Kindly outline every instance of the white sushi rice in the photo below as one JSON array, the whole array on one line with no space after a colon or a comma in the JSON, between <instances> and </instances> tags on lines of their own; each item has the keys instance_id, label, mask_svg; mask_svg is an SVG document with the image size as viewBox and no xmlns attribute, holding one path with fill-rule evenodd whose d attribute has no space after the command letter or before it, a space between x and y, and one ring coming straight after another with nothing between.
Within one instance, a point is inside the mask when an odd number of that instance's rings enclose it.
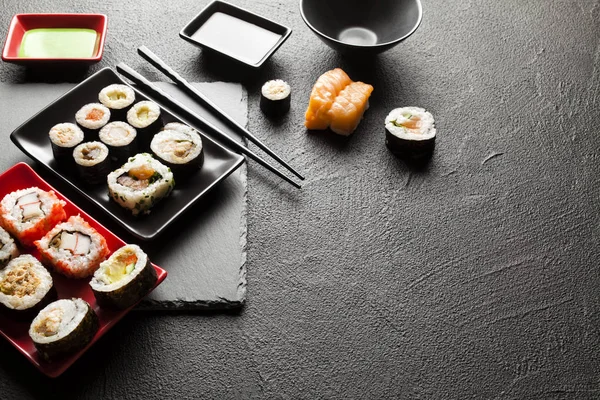
<instances>
[{"instance_id":1,"label":"white sushi rice","mask_svg":"<svg viewBox=\"0 0 600 400\"><path fill-rule=\"evenodd\" d=\"M49 133L50 140L56 145L60 147L72 148L82 142L84 138L84 134L82 130L76 125L72 123L61 123L52 127Z\"/></svg>"},{"instance_id":2,"label":"white sushi rice","mask_svg":"<svg viewBox=\"0 0 600 400\"><path fill-rule=\"evenodd\" d=\"M268 99L273 101L278 100L284 99L290 95L291 91L290 85L286 82L280 79L267 81L262 87L261 90L262 95Z\"/></svg>"},{"instance_id":3,"label":"white sushi rice","mask_svg":"<svg viewBox=\"0 0 600 400\"><path fill-rule=\"evenodd\" d=\"M111 292L126 285L137 277L144 268L148 261L148 257L138 245L126 245L118 250L107 260L101 263L99 269L95 272L93 277L90 282L90 285L93 290L101 292ZM109 271L120 255L125 252L131 252L135 254L137 258L137 261L133 269L130 273L124 274L122 278L112 283L109 275Z\"/></svg>"},{"instance_id":4,"label":"white sushi rice","mask_svg":"<svg viewBox=\"0 0 600 400\"><path fill-rule=\"evenodd\" d=\"M89 142L83 143L77 146L73 151L73 156L76 163L82 166L87 167L91 167L96 165L104 161L108 157L109 151L106 145L100 142L95 141L93 142Z\"/></svg>"},{"instance_id":5,"label":"white sushi rice","mask_svg":"<svg viewBox=\"0 0 600 400\"><path fill-rule=\"evenodd\" d=\"M77 112L75 116L77 123L81 126L88 129L95 130L99 129L108 123L110 116L110 111L107 107L102 104L98 103L92 103L84 106L79 110ZM100 115L100 118L96 119L91 117L91 113Z\"/></svg>"},{"instance_id":6,"label":"white sushi rice","mask_svg":"<svg viewBox=\"0 0 600 400\"><path fill-rule=\"evenodd\" d=\"M194 129L190 128L187 130L171 130L167 129L163 130L154 136L150 145L152 152L165 161L174 164L186 164L197 158L202 151L202 141L200 135ZM184 142L191 143L191 148L187 151L181 147ZM180 156L179 153L183 153L186 155Z\"/></svg>"},{"instance_id":7,"label":"white sushi rice","mask_svg":"<svg viewBox=\"0 0 600 400\"><path fill-rule=\"evenodd\" d=\"M126 85L120 84L112 84L102 89L99 94L99 100L102 104L111 109L119 110L127 107L131 105L135 100L135 93L133 89Z\"/></svg>"},{"instance_id":8,"label":"white sushi rice","mask_svg":"<svg viewBox=\"0 0 600 400\"><path fill-rule=\"evenodd\" d=\"M7 231L0 227L0 268L4 268L8 263L11 260L15 258L19 255L19 251L16 245L14 240Z\"/></svg>"},{"instance_id":9,"label":"white sushi rice","mask_svg":"<svg viewBox=\"0 0 600 400\"><path fill-rule=\"evenodd\" d=\"M12 192L6 195L0 204L0 210L6 223L11 224L16 232L21 232L34 226L43 218L49 216L54 204L58 202L64 207L67 204L63 201L58 199L53 192L47 192L36 187L33 187ZM39 208L41 209L43 215L39 215L39 217L31 218L23 223L24 213L29 212L25 207L18 205L19 199L27 195L32 195L36 195L40 202Z\"/></svg>"},{"instance_id":10,"label":"white sushi rice","mask_svg":"<svg viewBox=\"0 0 600 400\"><path fill-rule=\"evenodd\" d=\"M108 145L115 147L125 146L131 143L135 139L137 134L135 128L124 122L120 121L116 121L108 124L101 129L99 133L99 137L102 142Z\"/></svg>"},{"instance_id":11,"label":"white sushi rice","mask_svg":"<svg viewBox=\"0 0 600 400\"><path fill-rule=\"evenodd\" d=\"M132 106L132 107L127 113L127 122L135 128L140 129L146 128L156 121L160 116L160 107L156 103L149 101L140 101Z\"/></svg>"},{"instance_id":12,"label":"white sushi rice","mask_svg":"<svg viewBox=\"0 0 600 400\"><path fill-rule=\"evenodd\" d=\"M50 274L35 257L28 254L24 254L14 259L2 270L0 270L0 302L9 309L20 310L31 308L41 301L51 289L53 284L52 278Z\"/></svg>"},{"instance_id":13,"label":"white sushi rice","mask_svg":"<svg viewBox=\"0 0 600 400\"><path fill-rule=\"evenodd\" d=\"M391 111L385 119L385 127L390 133L399 138L407 140L419 141L430 140L436 136L436 131L433 115L424 109L419 107L401 107ZM404 122L408 122L411 115L420 117L420 125L418 129L411 129L401 126L397 126L396 124L400 125Z\"/></svg>"},{"instance_id":14,"label":"white sushi rice","mask_svg":"<svg viewBox=\"0 0 600 400\"><path fill-rule=\"evenodd\" d=\"M55 342L62 339L70 334L79 326L88 312L89 307L88 303L81 299L77 298L71 299L63 299L52 302L40 311L30 325L29 334L33 341L40 344L45 344Z\"/></svg>"}]
</instances>

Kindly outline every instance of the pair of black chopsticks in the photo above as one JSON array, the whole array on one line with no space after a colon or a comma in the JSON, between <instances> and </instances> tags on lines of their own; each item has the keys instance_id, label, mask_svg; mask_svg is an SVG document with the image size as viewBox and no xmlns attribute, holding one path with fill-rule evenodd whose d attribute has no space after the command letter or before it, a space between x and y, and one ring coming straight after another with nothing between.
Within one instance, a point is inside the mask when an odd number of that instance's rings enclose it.
<instances>
[{"instance_id":1,"label":"pair of black chopsticks","mask_svg":"<svg viewBox=\"0 0 600 400\"><path fill-rule=\"evenodd\" d=\"M278 176L299 189L300 185L279 171L253 152L230 137L208 121L200 116L159 88L124 63L119 63L116 68L118 72L133 82L144 91L150 92L153 96L184 115L184 119L189 119L206 129L217 139L232 150L247 156ZM256 145L303 181L304 177L297 172L245 128L239 124L165 63L145 46L141 46L137 51L141 56L166 75L185 91L208 108L212 109L222 120Z\"/></svg>"}]
</instances>

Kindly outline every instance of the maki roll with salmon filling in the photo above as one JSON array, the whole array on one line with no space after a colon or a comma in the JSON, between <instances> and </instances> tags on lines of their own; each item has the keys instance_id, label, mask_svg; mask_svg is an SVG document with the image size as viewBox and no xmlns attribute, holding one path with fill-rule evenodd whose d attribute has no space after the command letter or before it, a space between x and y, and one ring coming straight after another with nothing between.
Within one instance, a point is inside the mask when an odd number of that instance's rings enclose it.
<instances>
[{"instance_id":1,"label":"maki roll with salmon filling","mask_svg":"<svg viewBox=\"0 0 600 400\"><path fill-rule=\"evenodd\" d=\"M84 106L76 112L75 118L77 123L81 128L86 136L86 140L98 140L98 131L109 122L111 114L109 109L102 104L96 103L92 103Z\"/></svg>"},{"instance_id":2,"label":"maki roll with salmon filling","mask_svg":"<svg viewBox=\"0 0 600 400\"><path fill-rule=\"evenodd\" d=\"M102 263L89 283L91 287L98 304L102 307L121 309L130 307L146 295L154 286L157 280L157 274L155 269L151 264L146 254L136 245L126 245L112 254L110 258Z\"/></svg>"},{"instance_id":3,"label":"maki roll with salmon filling","mask_svg":"<svg viewBox=\"0 0 600 400\"><path fill-rule=\"evenodd\" d=\"M202 166L204 159L202 140L198 132L194 129L186 125L179 123L168 123L164 129L153 137L150 147L155 156L163 163L170 168L178 177L188 175Z\"/></svg>"},{"instance_id":4,"label":"maki roll with salmon filling","mask_svg":"<svg viewBox=\"0 0 600 400\"><path fill-rule=\"evenodd\" d=\"M100 264L110 254L105 238L79 216L72 216L65 222L57 225L41 239L34 243L42 255L44 262L53 266L55 271L68 277L75 278L84 278L93 274Z\"/></svg>"},{"instance_id":5,"label":"maki roll with salmon filling","mask_svg":"<svg viewBox=\"0 0 600 400\"><path fill-rule=\"evenodd\" d=\"M97 184L105 181L107 174L111 171L108 146L100 142L86 142L76 147L73 152L73 158L74 158L79 176L84 183L91 184Z\"/></svg>"},{"instance_id":6,"label":"maki roll with salmon filling","mask_svg":"<svg viewBox=\"0 0 600 400\"><path fill-rule=\"evenodd\" d=\"M84 140L84 133L77 125L70 123L61 123L52 127L49 132L49 136L54 157L58 163L65 165L73 165L73 149Z\"/></svg>"},{"instance_id":7,"label":"maki roll with salmon filling","mask_svg":"<svg viewBox=\"0 0 600 400\"><path fill-rule=\"evenodd\" d=\"M109 156L113 165L118 166L122 165L131 156L137 152L136 131L132 126L124 122L116 121L118 122L111 122L101 129L99 135L100 140L106 145L109 150Z\"/></svg>"},{"instance_id":8,"label":"maki roll with salmon filling","mask_svg":"<svg viewBox=\"0 0 600 400\"><path fill-rule=\"evenodd\" d=\"M29 335L42 359L49 361L54 360L59 356L75 352L85 347L92 340L99 328L98 316L86 301L78 298L62 299L51 303L41 310L30 325Z\"/></svg>"},{"instance_id":9,"label":"maki roll with salmon filling","mask_svg":"<svg viewBox=\"0 0 600 400\"><path fill-rule=\"evenodd\" d=\"M398 156L416 160L421 159L425 159L431 155L435 146L436 129L434 123L433 115L422 108L416 107L404 107L392 110L385 119L386 138L385 142L390 151Z\"/></svg>"},{"instance_id":10,"label":"maki roll with salmon filling","mask_svg":"<svg viewBox=\"0 0 600 400\"><path fill-rule=\"evenodd\" d=\"M136 155L120 168L110 173L107 178L109 191L109 196L113 199L121 206L131 211L134 216L141 214L148 214L151 208L163 198L169 195L175 186L175 181L171 170L147 153L142 153Z\"/></svg>"},{"instance_id":11,"label":"maki roll with salmon filling","mask_svg":"<svg viewBox=\"0 0 600 400\"><path fill-rule=\"evenodd\" d=\"M14 237L20 241L23 245L28 246L32 245L34 241L40 239L58 223L66 219L66 213L64 209L65 202L57 198L56 194L52 191L47 192L36 187L20 190L7 194L0 203L0 224Z\"/></svg>"},{"instance_id":12,"label":"maki roll with salmon filling","mask_svg":"<svg viewBox=\"0 0 600 400\"><path fill-rule=\"evenodd\" d=\"M56 292L53 286L53 281L50 274L35 257L28 254L24 254L14 259L2 270L0 270L0 303L8 311L16 315L30 318L38 311L47 304L56 298Z\"/></svg>"},{"instance_id":13,"label":"maki roll with salmon filling","mask_svg":"<svg viewBox=\"0 0 600 400\"><path fill-rule=\"evenodd\" d=\"M8 232L1 228L0 229L0 269L4 268L8 263L10 261L15 258L19 255L19 251L13 239Z\"/></svg>"},{"instance_id":14,"label":"maki roll with salmon filling","mask_svg":"<svg viewBox=\"0 0 600 400\"><path fill-rule=\"evenodd\" d=\"M128 112L127 115L127 122L136 129L138 134L139 148L144 150L148 148L153 136L162 126L160 107L155 103L151 101L141 101L134 104Z\"/></svg>"},{"instance_id":15,"label":"maki roll with salmon filling","mask_svg":"<svg viewBox=\"0 0 600 400\"><path fill-rule=\"evenodd\" d=\"M122 120L126 119L127 112L130 107L135 101L135 91L130 87L123 84L112 84L102 89L99 94L99 101L111 111L111 120Z\"/></svg>"}]
</instances>

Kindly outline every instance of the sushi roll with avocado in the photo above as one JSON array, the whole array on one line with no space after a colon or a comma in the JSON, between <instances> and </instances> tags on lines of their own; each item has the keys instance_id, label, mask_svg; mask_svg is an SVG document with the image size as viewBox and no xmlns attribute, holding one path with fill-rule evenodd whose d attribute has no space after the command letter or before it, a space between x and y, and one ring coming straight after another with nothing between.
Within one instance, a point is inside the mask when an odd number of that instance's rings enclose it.
<instances>
[{"instance_id":1,"label":"sushi roll with avocado","mask_svg":"<svg viewBox=\"0 0 600 400\"><path fill-rule=\"evenodd\" d=\"M67 221L57 225L41 239L34 243L42 255L44 262L52 266L56 272L71 278L84 278L93 274L100 264L110 254L105 238L92 227L82 218L82 217L78 216L71 216Z\"/></svg>"},{"instance_id":2,"label":"sushi roll with avocado","mask_svg":"<svg viewBox=\"0 0 600 400\"><path fill-rule=\"evenodd\" d=\"M392 110L385 119L386 138L385 142L390 151L398 156L416 160L428 158L432 153L435 145L436 130L433 115L422 108L416 107L403 107Z\"/></svg>"},{"instance_id":3,"label":"sushi roll with avocado","mask_svg":"<svg viewBox=\"0 0 600 400\"><path fill-rule=\"evenodd\" d=\"M18 249L13 239L10 234L0 227L0 269L4 268L11 260L15 258L20 254Z\"/></svg>"},{"instance_id":4,"label":"sushi roll with avocado","mask_svg":"<svg viewBox=\"0 0 600 400\"><path fill-rule=\"evenodd\" d=\"M79 298L56 300L41 310L33 320L29 329L29 335L42 359L50 362L60 356L72 353L83 348L92 340L99 328L98 316L87 302Z\"/></svg>"},{"instance_id":5,"label":"sushi roll with avocado","mask_svg":"<svg viewBox=\"0 0 600 400\"><path fill-rule=\"evenodd\" d=\"M202 140L198 132L194 129L186 125L179 123L170 123L165 126L163 130L156 134L152 140L150 147L153 153L158 159L172 170L174 174L180 177L188 176L202 166L204 157L203 151Z\"/></svg>"},{"instance_id":6,"label":"sushi roll with avocado","mask_svg":"<svg viewBox=\"0 0 600 400\"><path fill-rule=\"evenodd\" d=\"M157 280L157 274L155 269L151 264L147 255L136 245L127 245L114 252L109 259L100 264L100 268L95 273L90 282L91 287L98 304L102 307L117 309L124 309L133 305L148 293L154 286Z\"/></svg>"},{"instance_id":7,"label":"sushi roll with avocado","mask_svg":"<svg viewBox=\"0 0 600 400\"><path fill-rule=\"evenodd\" d=\"M135 100L135 91L130 87L123 84L113 84L106 87L101 90L98 97L100 102L105 106L111 110L111 119L115 121L120 120L126 120L127 112Z\"/></svg>"},{"instance_id":8,"label":"sushi roll with avocado","mask_svg":"<svg viewBox=\"0 0 600 400\"><path fill-rule=\"evenodd\" d=\"M59 164L72 166L73 162L73 158L72 156L74 148L84 140L84 133L77 125L70 123L61 123L52 127L49 132L49 136L54 157Z\"/></svg>"},{"instance_id":9,"label":"sushi roll with avocado","mask_svg":"<svg viewBox=\"0 0 600 400\"><path fill-rule=\"evenodd\" d=\"M161 111L159 105L151 101L140 101L132 106L127 113L127 122L137 130L139 145L140 150L146 150L149 146L153 136L157 133L162 126Z\"/></svg>"},{"instance_id":10,"label":"sushi roll with avocado","mask_svg":"<svg viewBox=\"0 0 600 400\"><path fill-rule=\"evenodd\" d=\"M4 307L5 311L9 312L16 316L20 316L28 318L32 318L37 311L56 298L56 293L51 275L36 258L28 254L24 254L10 261L6 267L0 271L0 304Z\"/></svg>"},{"instance_id":11,"label":"sushi roll with avocado","mask_svg":"<svg viewBox=\"0 0 600 400\"><path fill-rule=\"evenodd\" d=\"M98 103L89 103L78 110L75 116L76 121L83 131L86 137L86 140L98 140L98 133L101 128L109 122L111 115L110 110L102 104Z\"/></svg>"},{"instance_id":12,"label":"sushi roll with avocado","mask_svg":"<svg viewBox=\"0 0 600 400\"><path fill-rule=\"evenodd\" d=\"M109 151L109 156L113 166L119 166L126 162L129 157L137 153L137 143L136 138L137 134L136 129L124 122L116 121L108 124L101 129L99 135L100 141L106 145Z\"/></svg>"},{"instance_id":13,"label":"sushi roll with avocado","mask_svg":"<svg viewBox=\"0 0 600 400\"><path fill-rule=\"evenodd\" d=\"M79 176L84 184L96 184L104 182L111 169L108 147L103 143L96 141L79 144L73 151L73 155Z\"/></svg>"},{"instance_id":14,"label":"sushi roll with avocado","mask_svg":"<svg viewBox=\"0 0 600 400\"><path fill-rule=\"evenodd\" d=\"M109 174L107 179L108 183L109 195L113 200L136 216L140 214L148 214L153 206L162 199L170 194L176 184L171 170L147 153L140 153L130 158L128 162L118 169L113 171Z\"/></svg>"},{"instance_id":15,"label":"sushi roll with avocado","mask_svg":"<svg viewBox=\"0 0 600 400\"><path fill-rule=\"evenodd\" d=\"M262 87L261 92L260 102L259 104L262 111L269 116L279 116L285 113L289 110L291 102L291 89L288 83L279 79L267 81Z\"/></svg>"}]
</instances>

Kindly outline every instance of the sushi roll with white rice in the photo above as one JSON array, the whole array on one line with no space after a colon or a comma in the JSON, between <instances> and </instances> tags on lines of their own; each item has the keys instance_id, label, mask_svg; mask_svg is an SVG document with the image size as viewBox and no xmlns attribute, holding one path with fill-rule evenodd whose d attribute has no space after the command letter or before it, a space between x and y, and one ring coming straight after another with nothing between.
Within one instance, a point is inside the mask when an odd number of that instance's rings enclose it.
<instances>
[{"instance_id":1,"label":"sushi roll with white rice","mask_svg":"<svg viewBox=\"0 0 600 400\"><path fill-rule=\"evenodd\" d=\"M179 123L168 123L164 129L153 137L150 147L155 156L163 163L170 168L179 178L190 174L202 166L204 158L202 140L198 132L194 129L186 125Z\"/></svg>"},{"instance_id":2,"label":"sushi roll with white rice","mask_svg":"<svg viewBox=\"0 0 600 400\"><path fill-rule=\"evenodd\" d=\"M0 227L0 269L4 268L11 260L15 258L20 254L18 249L13 239L10 234Z\"/></svg>"},{"instance_id":3,"label":"sushi roll with white rice","mask_svg":"<svg viewBox=\"0 0 600 400\"><path fill-rule=\"evenodd\" d=\"M66 213L63 207L67 204L62 200L59 200L53 191L47 192L36 187L20 190L7 194L0 203L0 224L14 237L20 241L23 245L28 246L32 245L34 241L40 239L58 223L66 219Z\"/></svg>"},{"instance_id":4,"label":"sushi roll with white rice","mask_svg":"<svg viewBox=\"0 0 600 400\"><path fill-rule=\"evenodd\" d=\"M109 196L121 206L131 211L133 215L148 214L151 208L163 198L169 195L175 186L175 181L171 170L147 153L142 153L130 158L129 161L120 168L110 173L107 178L109 191Z\"/></svg>"},{"instance_id":5,"label":"sushi roll with white rice","mask_svg":"<svg viewBox=\"0 0 600 400\"><path fill-rule=\"evenodd\" d=\"M99 328L98 316L86 301L78 298L57 300L49 304L39 312L30 325L29 334L41 358L50 362L60 356L75 352L83 348L92 340Z\"/></svg>"},{"instance_id":6,"label":"sushi roll with white rice","mask_svg":"<svg viewBox=\"0 0 600 400\"><path fill-rule=\"evenodd\" d=\"M124 309L134 304L147 294L154 286L157 280L157 274L155 269L151 264L146 254L136 245L127 245L114 252L109 259L100 264L100 268L95 272L90 284L98 304L102 307Z\"/></svg>"},{"instance_id":7,"label":"sushi roll with white rice","mask_svg":"<svg viewBox=\"0 0 600 400\"><path fill-rule=\"evenodd\" d=\"M124 122L116 121L108 124L101 129L99 135L99 139L108 147L110 160L114 166L120 166L131 156L137 152L137 145L136 138L137 134L136 129Z\"/></svg>"},{"instance_id":8,"label":"sushi roll with white rice","mask_svg":"<svg viewBox=\"0 0 600 400\"><path fill-rule=\"evenodd\" d=\"M109 122L111 115L110 110L102 104L98 103L92 103L85 105L77 111L75 118L77 123L81 128L86 136L86 140L97 140L98 136L98 131Z\"/></svg>"},{"instance_id":9,"label":"sushi roll with white rice","mask_svg":"<svg viewBox=\"0 0 600 400\"><path fill-rule=\"evenodd\" d=\"M108 147L103 143L95 141L80 144L74 149L73 154L79 176L84 184L97 184L103 182L111 169Z\"/></svg>"},{"instance_id":10,"label":"sushi roll with white rice","mask_svg":"<svg viewBox=\"0 0 600 400\"><path fill-rule=\"evenodd\" d=\"M132 106L127 113L127 122L137 130L139 144L139 148L144 150L148 148L154 134L162 127L161 112L160 107L155 103L151 101L140 101Z\"/></svg>"},{"instance_id":11,"label":"sushi roll with white rice","mask_svg":"<svg viewBox=\"0 0 600 400\"><path fill-rule=\"evenodd\" d=\"M390 150L396 155L412 159L422 159L431 155L434 149L435 144L436 130L433 115L422 108L416 107L403 107L392 110L385 119L386 139L385 143Z\"/></svg>"},{"instance_id":12,"label":"sushi roll with white rice","mask_svg":"<svg viewBox=\"0 0 600 400\"><path fill-rule=\"evenodd\" d=\"M30 313L38 311L48 303L56 298L56 291L54 290L52 278L50 274L36 258L28 254L24 254L10 261L6 267L0 271L0 304L9 312L26 317L33 317Z\"/></svg>"},{"instance_id":13,"label":"sushi roll with white rice","mask_svg":"<svg viewBox=\"0 0 600 400\"><path fill-rule=\"evenodd\" d=\"M84 278L90 276L106 258L110 252L104 237L93 228L81 216L72 216L65 222L57 225L41 239L34 243L42 255L44 262L53 266L55 271L68 277L75 278Z\"/></svg>"},{"instance_id":14,"label":"sushi roll with white rice","mask_svg":"<svg viewBox=\"0 0 600 400\"><path fill-rule=\"evenodd\" d=\"M123 84L112 84L102 89L99 94L99 101L105 106L111 110L111 120L124 120L126 117L128 109L135 102L135 91L130 87Z\"/></svg>"},{"instance_id":15,"label":"sushi roll with white rice","mask_svg":"<svg viewBox=\"0 0 600 400\"><path fill-rule=\"evenodd\" d=\"M262 86L261 91L260 103L259 104L262 111L269 116L278 116L284 114L289 110L291 102L291 89L288 83L282 80L278 79L268 81Z\"/></svg>"},{"instance_id":16,"label":"sushi roll with white rice","mask_svg":"<svg viewBox=\"0 0 600 400\"><path fill-rule=\"evenodd\" d=\"M73 156L72 158L73 149L84 140L84 133L77 125L70 123L61 123L52 127L49 132L49 136L54 157L58 163L65 165L73 164Z\"/></svg>"}]
</instances>

